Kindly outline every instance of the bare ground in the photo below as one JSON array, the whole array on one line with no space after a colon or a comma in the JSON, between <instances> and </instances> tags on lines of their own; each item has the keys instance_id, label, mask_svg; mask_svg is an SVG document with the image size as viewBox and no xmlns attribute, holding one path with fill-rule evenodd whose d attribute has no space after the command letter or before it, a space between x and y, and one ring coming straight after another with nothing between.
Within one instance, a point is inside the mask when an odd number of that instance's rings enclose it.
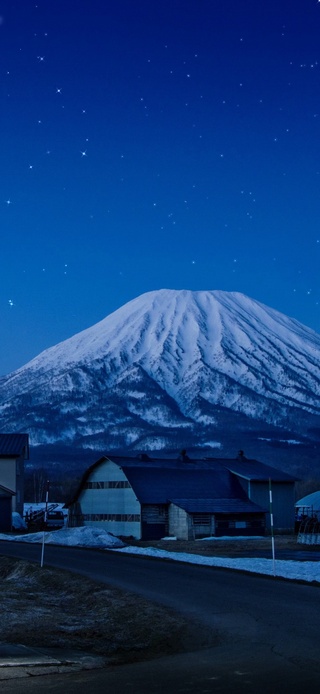
<instances>
[{"instance_id":1,"label":"bare ground","mask_svg":"<svg viewBox=\"0 0 320 694\"><path fill-rule=\"evenodd\" d=\"M159 656L204 648L219 642L212 632L174 612L137 596L103 584L96 583L86 578L59 569L41 568L35 564L12 558L0 557L0 579L1 583L0 606L0 642L45 648L73 649L103 657L108 665L154 658Z\"/></svg>"},{"instance_id":2,"label":"bare ground","mask_svg":"<svg viewBox=\"0 0 320 694\"><path fill-rule=\"evenodd\" d=\"M128 544L144 547L154 547L168 551L178 552L182 552L206 556L235 557L247 556L248 550L254 557L254 552L262 550L268 552L272 555L271 536L266 536L261 538L234 540L230 539L226 540L198 540L192 541L170 540L148 541L136 541L131 538L121 538ZM293 552L306 551L312 553L320 550L320 545L310 545L298 544L296 535L276 535L274 539L275 548L280 560L282 551L289 550Z\"/></svg>"}]
</instances>

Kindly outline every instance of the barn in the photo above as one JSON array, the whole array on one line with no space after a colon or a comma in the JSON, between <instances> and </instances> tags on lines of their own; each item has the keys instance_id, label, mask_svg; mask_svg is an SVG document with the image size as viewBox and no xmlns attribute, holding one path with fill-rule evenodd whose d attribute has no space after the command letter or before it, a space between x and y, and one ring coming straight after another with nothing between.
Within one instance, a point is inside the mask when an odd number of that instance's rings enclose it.
<instances>
[{"instance_id":1,"label":"barn","mask_svg":"<svg viewBox=\"0 0 320 694\"><path fill-rule=\"evenodd\" d=\"M85 472L75 496L68 505L70 526L89 526L102 527L115 535L146 540L157 539L168 535L187 540L210 536L243 535L263 535L268 528L269 496L269 479L272 480L275 507L274 518L274 528L280 532L294 532L294 478L257 461L200 458L192 459L184 454L175 459L169 458L150 458L144 454L136 458L112 456L103 456ZM282 503L289 508L282 509Z\"/></svg>"}]
</instances>

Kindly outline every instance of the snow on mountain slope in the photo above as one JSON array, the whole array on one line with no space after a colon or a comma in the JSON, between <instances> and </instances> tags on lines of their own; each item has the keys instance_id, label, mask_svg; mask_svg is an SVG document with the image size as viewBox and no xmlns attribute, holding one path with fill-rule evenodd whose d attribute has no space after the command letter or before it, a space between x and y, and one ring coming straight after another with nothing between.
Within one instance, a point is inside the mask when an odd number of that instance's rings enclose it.
<instances>
[{"instance_id":1,"label":"snow on mountain slope","mask_svg":"<svg viewBox=\"0 0 320 694\"><path fill-rule=\"evenodd\" d=\"M299 412L320 413L320 336L303 325L268 307L241 294L217 291L160 290L144 294L125 305L94 326L43 352L27 364L0 381L0 410L4 424L18 416L18 427L27 426L32 417L41 440L57 436L71 439L110 430L113 425L122 423L131 441L140 437L142 430L155 428L190 427L195 424L205 427L216 424L217 406L241 413L249 417L277 424L286 423ZM68 416L68 426L61 415Z\"/></svg>"}]
</instances>

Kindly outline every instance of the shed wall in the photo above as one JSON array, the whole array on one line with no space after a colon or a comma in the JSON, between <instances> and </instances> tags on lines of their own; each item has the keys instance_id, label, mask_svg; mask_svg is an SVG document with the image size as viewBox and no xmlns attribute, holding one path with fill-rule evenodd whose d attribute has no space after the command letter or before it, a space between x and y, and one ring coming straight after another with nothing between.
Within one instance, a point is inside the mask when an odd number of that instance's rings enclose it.
<instances>
[{"instance_id":1,"label":"shed wall","mask_svg":"<svg viewBox=\"0 0 320 694\"><path fill-rule=\"evenodd\" d=\"M274 528L275 532L282 533L290 533L294 531L295 516L294 509L294 484L291 482L272 482L272 504ZM269 496L269 482L254 482L252 481L250 485L250 500L269 510L270 505ZM267 530L271 530L270 517L270 513L267 513L266 518L267 526Z\"/></svg>"},{"instance_id":2,"label":"shed wall","mask_svg":"<svg viewBox=\"0 0 320 694\"><path fill-rule=\"evenodd\" d=\"M189 528L190 524L189 517L186 511L176 505L171 503L169 506L169 534L176 537L181 540L189 540Z\"/></svg>"}]
</instances>

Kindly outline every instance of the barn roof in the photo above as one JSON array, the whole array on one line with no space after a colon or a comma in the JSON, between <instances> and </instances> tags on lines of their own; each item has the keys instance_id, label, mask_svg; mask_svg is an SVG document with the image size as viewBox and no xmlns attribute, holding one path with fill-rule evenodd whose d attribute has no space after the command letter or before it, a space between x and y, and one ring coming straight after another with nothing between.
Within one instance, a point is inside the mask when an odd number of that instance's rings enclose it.
<instances>
[{"instance_id":1,"label":"barn roof","mask_svg":"<svg viewBox=\"0 0 320 694\"><path fill-rule=\"evenodd\" d=\"M153 468L122 466L122 469L134 491L140 503L151 504L167 504L170 499L199 499L203 500L222 499L236 499L247 500L247 497L238 480L226 469L213 470L194 468L190 469L185 466L181 468Z\"/></svg>"},{"instance_id":2,"label":"barn roof","mask_svg":"<svg viewBox=\"0 0 320 694\"><path fill-rule=\"evenodd\" d=\"M0 457L11 457L15 458L24 455L27 459L29 455L29 438L28 434L20 433L22 434L0 434Z\"/></svg>"},{"instance_id":3,"label":"barn roof","mask_svg":"<svg viewBox=\"0 0 320 694\"><path fill-rule=\"evenodd\" d=\"M121 466L132 467L139 465L166 468L170 468L206 470L221 470L226 469L241 477L251 481L257 481L264 482L270 479L275 482L295 482L297 478L283 471L261 462L254 459L248 459L244 455L236 458L215 458L211 457L197 458L191 458L187 455L174 458L167 457L159 458L150 458L145 454L138 457L118 457L110 455L110 459Z\"/></svg>"},{"instance_id":4,"label":"barn roof","mask_svg":"<svg viewBox=\"0 0 320 694\"><path fill-rule=\"evenodd\" d=\"M94 463L85 471L75 494L65 506L69 506L76 501L91 473L108 460L121 467L134 488L138 497L143 503L148 493L148 503L167 503L168 498L212 498L212 492L202 492L203 487L202 480L206 479L205 474L209 475L211 488L214 483L218 496L224 497L222 481L232 477L234 485L238 485L236 497L244 493L237 477L241 477L251 481L267 482L270 478L273 482L295 482L296 478L256 460L247 459L243 456L234 459L220 458L191 458L186 454L174 457L164 456L160 458L151 458L148 454L144 453L134 456L114 455L110 452ZM181 486L171 487L179 479L178 475L182 473L189 490L185 495ZM147 490L153 487L152 500ZM167 501L155 501L161 498ZM229 491L225 496L229 498ZM228 478L229 473L233 474ZM190 488L194 489L193 494ZM211 475L216 475L215 479ZM170 489L168 484L170 479Z\"/></svg>"},{"instance_id":5,"label":"barn roof","mask_svg":"<svg viewBox=\"0 0 320 694\"><path fill-rule=\"evenodd\" d=\"M219 513L223 514L242 513L250 513L254 514L258 513L267 512L263 508L247 499L231 498L214 498L212 499L170 499L170 502L180 507L189 513Z\"/></svg>"},{"instance_id":6,"label":"barn roof","mask_svg":"<svg viewBox=\"0 0 320 694\"><path fill-rule=\"evenodd\" d=\"M241 477L251 481L265 482L270 479L274 482L294 482L298 479L280 470L260 462L254 459L248 459L243 456L235 459L219 459L220 464L224 466L232 472ZM206 459L213 462L216 459Z\"/></svg>"}]
</instances>

